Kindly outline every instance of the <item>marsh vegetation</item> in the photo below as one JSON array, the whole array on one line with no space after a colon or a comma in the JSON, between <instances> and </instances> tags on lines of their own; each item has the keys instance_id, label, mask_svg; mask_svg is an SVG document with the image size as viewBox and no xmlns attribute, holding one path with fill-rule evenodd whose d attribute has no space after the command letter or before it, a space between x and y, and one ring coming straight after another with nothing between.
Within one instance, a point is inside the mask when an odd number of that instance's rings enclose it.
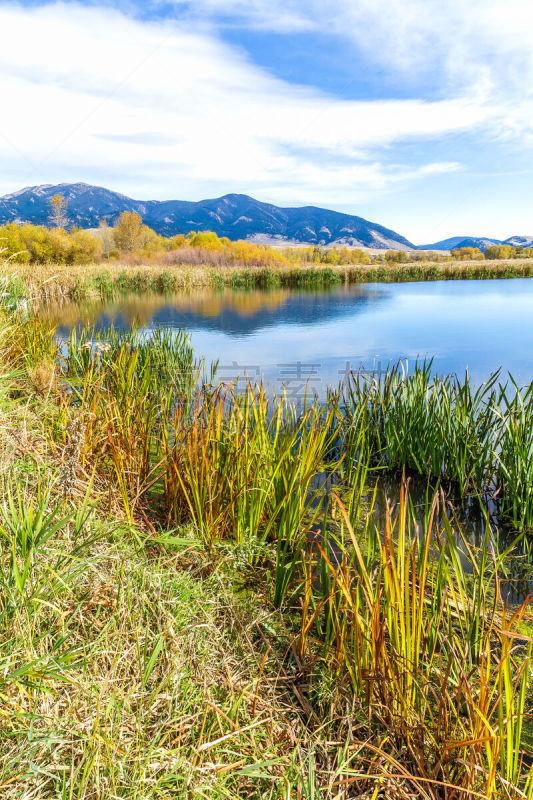
<instances>
[{"instance_id":1,"label":"marsh vegetation","mask_svg":"<svg viewBox=\"0 0 533 800\"><path fill-rule=\"evenodd\" d=\"M358 284L448 281L462 280L467 281L522 278L533 277L533 260L513 261L428 263L381 263L346 266L311 265L271 267L212 266L208 263L163 265L146 263L130 265L119 262L115 263L79 265L59 264L18 264L12 260L4 262L0 270L3 296L13 307L22 301L39 304L48 303L85 303L89 301L113 301L129 295L168 295L201 289L217 292L227 289L236 290L316 289L354 286Z\"/></svg>"},{"instance_id":2,"label":"marsh vegetation","mask_svg":"<svg viewBox=\"0 0 533 800\"><path fill-rule=\"evenodd\" d=\"M495 375L481 389L455 377L436 379L423 363L406 376L399 368L380 376L356 374L324 403L310 401L298 412L284 396L273 397L260 385L218 384L215 367L195 354L186 333L158 329L148 338L138 331L75 329L63 347L44 321L5 310L0 329L2 486L0 517L0 695L0 782L4 797L97 798L354 798L533 798L532 743L532 616L529 596L511 605L500 590L512 558L526 563L533 518L531 459L533 444L533 393ZM457 497L478 504L485 521L483 538L474 545L464 534L449 500L451 486ZM373 514L375 478L397 475L401 497L379 519ZM411 480L424 481L427 496L421 510L409 498ZM517 543L499 549L498 528L505 527Z\"/></svg>"}]
</instances>

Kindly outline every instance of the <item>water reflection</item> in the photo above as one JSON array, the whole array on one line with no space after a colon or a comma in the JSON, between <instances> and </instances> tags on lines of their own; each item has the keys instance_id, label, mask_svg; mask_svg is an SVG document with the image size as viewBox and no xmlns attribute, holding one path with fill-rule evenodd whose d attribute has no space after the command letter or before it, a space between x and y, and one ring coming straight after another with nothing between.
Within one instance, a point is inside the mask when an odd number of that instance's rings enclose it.
<instances>
[{"instance_id":1,"label":"water reflection","mask_svg":"<svg viewBox=\"0 0 533 800\"><path fill-rule=\"evenodd\" d=\"M384 369L399 359L433 358L438 373L463 373L468 368L473 381L483 381L498 367L510 372L522 383L533 380L533 279L479 281L443 281L431 283L357 285L329 290L222 291L197 290L168 297L148 294L84 306L71 305L48 309L47 314L58 326L62 336L78 323L94 323L99 330L112 325L124 330L135 323L149 330L157 325L187 328L198 354L232 368L234 375L260 374L268 384L278 389L287 384L283 371L288 364L294 366L287 385L292 388L306 376L313 378L312 389L323 398L328 386L336 386L348 368Z\"/></svg>"},{"instance_id":2,"label":"water reflection","mask_svg":"<svg viewBox=\"0 0 533 800\"><path fill-rule=\"evenodd\" d=\"M334 291L254 290L226 290L215 292L203 289L172 295L129 295L112 302L72 303L48 307L43 313L59 327L60 332L65 333L75 325L91 323L99 330L104 330L112 324L120 331L135 324L145 327L163 326L173 328L181 327L190 330L208 330L237 338L253 336L264 330L288 325L311 326L360 311L369 304L386 300L388 295L378 288L356 287Z\"/></svg>"}]
</instances>

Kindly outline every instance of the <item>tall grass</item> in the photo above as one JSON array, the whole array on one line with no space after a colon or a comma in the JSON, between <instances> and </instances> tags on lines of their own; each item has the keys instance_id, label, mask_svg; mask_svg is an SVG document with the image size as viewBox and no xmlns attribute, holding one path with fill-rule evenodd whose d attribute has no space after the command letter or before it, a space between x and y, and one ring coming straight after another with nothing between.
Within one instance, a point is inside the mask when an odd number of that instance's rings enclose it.
<instances>
[{"instance_id":1,"label":"tall grass","mask_svg":"<svg viewBox=\"0 0 533 800\"><path fill-rule=\"evenodd\" d=\"M496 454L498 482L500 492L502 514L509 518L515 527L533 529L533 383L522 392L511 378L511 387L502 389L500 406L498 413L501 431L499 448Z\"/></svg>"},{"instance_id":2,"label":"tall grass","mask_svg":"<svg viewBox=\"0 0 533 800\"><path fill-rule=\"evenodd\" d=\"M204 469L212 474L211 454L216 461L228 451L228 469L241 470L230 503L222 491L211 492L211 504L217 497L238 542L244 538L241 507L247 507L250 460L263 467L253 491L267 505L261 487L281 478L282 452L293 435L298 443L308 440L300 433L322 428L321 415L316 408L305 420L286 422L291 416L284 400L268 403L262 388L248 389L241 398L213 393L217 365L206 365L195 357L185 333L158 329L146 335L137 330L97 332L91 329L74 330L60 354L54 331L32 317L18 320L4 348L4 360L30 370L35 387L46 395L63 376L70 388L63 392L64 407L80 412L80 422L87 430L82 458L84 468L96 460L109 465L122 487L124 507L134 505L161 481L166 484L166 500L171 518L181 519L176 506L184 507L174 486L178 468L164 465L176 460L177 443L187 436L205 438L204 445L187 442L179 457L189 451L188 469L199 471L198 452L209 452ZM530 386L522 390L512 380L502 385L497 372L477 388L467 376L434 376L432 362L416 364L410 373L400 363L378 377L362 373L350 376L340 398L333 392L328 408L338 409L327 423L333 435L321 444L324 463L336 455L340 461L339 474L349 481L349 471L368 458L374 467L399 472L405 468L434 481L455 485L462 496L473 495L495 503L501 517L520 530L533 528L532 458L533 436L533 396ZM190 511L192 497L189 480L187 507ZM218 534L205 534L215 540Z\"/></svg>"},{"instance_id":3,"label":"tall grass","mask_svg":"<svg viewBox=\"0 0 533 800\"><path fill-rule=\"evenodd\" d=\"M94 296L107 300L124 293L138 293L155 292L165 294L195 287L222 288L226 286L236 288L262 288L315 286L319 287L358 283L448 280L477 280L528 277L533 276L533 262L529 259L510 261L388 264L384 263L334 266L314 265L268 267L218 266L203 262L177 264L145 263L137 259L136 264L119 263L83 265L47 264L17 264L7 261L0 265L0 277L3 281L1 305L13 307L28 299L37 303L69 300L79 302Z\"/></svg>"},{"instance_id":4,"label":"tall grass","mask_svg":"<svg viewBox=\"0 0 533 800\"><path fill-rule=\"evenodd\" d=\"M183 422L182 408L178 406L174 418L165 484L167 503L177 524L190 517L196 532L211 550L218 541L228 538L247 548L252 563L263 557L265 542L276 542L273 569L273 599L276 606L281 605L299 560L299 546L316 521L321 512L319 499L323 491L326 475L317 482L317 475L322 471L333 471L334 465L324 462L337 432L331 428L336 413L333 406L325 412L315 404L299 416L282 397L271 411L263 388L249 386L241 397L220 388L212 397L199 396L191 423Z\"/></svg>"},{"instance_id":5,"label":"tall grass","mask_svg":"<svg viewBox=\"0 0 533 800\"><path fill-rule=\"evenodd\" d=\"M275 523L265 524L266 516L283 527L288 498L297 497L290 484L309 488L311 467L298 477L285 472L299 448L308 447L298 463L309 461L316 474L325 466L350 484L350 473L368 460L374 468L400 473L405 468L434 482L456 487L463 497L470 495L495 504L501 517L521 531L533 527L532 452L533 444L533 403L531 387L521 390L515 383L501 384L498 371L477 388L467 375L436 377L432 362L417 363L410 372L400 363L378 376L361 373L350 375L341 395L333 393L325 408L311 407L297 420L284 398L267 400L264 388L249 386L240 397L231 389L215 389L216 367L196 360L186 334L156 329L147 337L138 330L98 332L85 329L80 332L74 330L62 354L65 374L71 388L64 396L65 407L79 408L87 429L86 442L93 442L82 456L109 464L122 487L123 503L131 520L134 506L161 482L169 519L180 523L192 515L196 532L211 544L229 535L241 544L245 539L261 541L260 528L270 531ZM57 352L53 331L45 333L36 320L23 322L13 344L13 360L53 362ZM310 437L320 430L320 444L315 448ZM271 501L281 509L275 515L270 506Z\"/></svg>"},{"instance_id":6,"label":"tall grass","mask_svg":"<svg viewBox=\"0 0 533 800\"><path fill-rule=\"evenodd\" d=\"M497 372L478 389L473 386L467 373L462 381L457 376L435 377L432 362L416 363L411 374L401 362L377 377L363 373L352 375L346 389L347 404L343 410L349 420L364 412L372 450L376 458L390 469L410 468L421 474L444 480L454 480L463 494L472 486L481 491L490 479L493 466L493 438L495 418Z\"/></svg>"},{"instance_id":7,"label":"tall grass","mask_svg":"<svg viewBox=\"0 0 533 800\"><path fill-rule=\"evenodd\" d=\"M161 508L169 525L189 525L212 555L229 541L246 552L249 565L267 575L272 606L285 610L299 598L303 616L295 650L301 660L323 658L337 679L336 695L350 696L357 719L377 736L376 743L358 742L367 760L364 780L375 778L374 765L401 759L404 780L430 797L499 796L504 789L514 798L531 789L522 735L530 690L531 643L524 631L529 601L510 612L501 599L498 558L491 556L488 534L480 552L457 545L457 533L446 519L441 530L434 530L435 509L428 514L421 538L404 489L396 519L390 513L384 531L377 531L362 505L369 459L390 469L406 467L439 480L454 481L462 491L490 491L524 432L509 425L529 419L519 412L529 401L515 388L508 401L496 374L478 390L467 379L431 377L431 364L418 365L410 376L397 369L378 379L356 376L350 383L343 407L333 395L325 408L313 404L298 417L282 398L269 402L262 387L248 386L240 396L230 387L203 386L197 369L185 388L167 374L167 368L145 353L137 333L126 339L112 334L108 340L71 341L69 373L85 377L84 389L75 396L93 417L85 437L106 445L93 451L95 467L109 460L130 522L143 501L146 511ZM334 497L334 533L329 524L323 500L328 479L334 476L348 485L348 510ZM322 531L316 564L306 543ZM181 343L183 363L191 364L185 341ZM158 389L165 378L168 385L163 397ZM517 522L528 523L523 506Z\"/></svg>"},{"instance_id":8,"label":"tall grass","mask_svg":"<svg viewBox=\"0 0 533 800\"><path fill-rule=\"evenodd\" d=\"M161 465L168 435L167 428L174 409L178 404L186 416L194 404L197 386L204 369L204 363L196 360L186 335L181 330L175 334L160 328L151 340L144 338L135 329L121 334L112 328L103 335L92 330L73 331L66 345L63 360L71 389L63 395L63 413L76 412L84 433L80 455L83 467L93 470L95 466L118 486L127 518L132 522L137 505L145 500L147 494L161 478Z\"/></svg>"},{"instance_id":9,"label":"tall grass","mask_svg":"<svg viewBox=\"0 0 533 800\"><path fill-rule=\"evenodd\" d=\"M336 526L318 547L317 558L310 563L305 579L302 624L310 654L321 656L356 700L354 726L362 718L372 737L359 743L368 760L367 780L375 760L401 766L404 779L424 797L531 797L531 773L523 733L524 717L531 708L532 639L525 635L522 625L527 616L529 598L511 612L500 597L497 559L491 558L487 542L471 564L472 574L465 573L464 558L474 555L467 546L460 552L451 528L435 531L435 506L422 536L409 536L409 505L404 487L396 516L390 513L384 531L378 531L371 523L357 536L355 522L337 497L333 498Z\"/></svg>"}]
</instances>

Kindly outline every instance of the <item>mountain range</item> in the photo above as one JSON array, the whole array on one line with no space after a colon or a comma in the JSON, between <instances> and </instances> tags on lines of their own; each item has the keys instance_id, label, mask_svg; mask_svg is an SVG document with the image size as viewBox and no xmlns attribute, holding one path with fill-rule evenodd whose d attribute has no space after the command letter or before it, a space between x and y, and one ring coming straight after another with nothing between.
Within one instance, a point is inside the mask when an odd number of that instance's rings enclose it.
<instances>
[{"instance_id":1,"label":"mountain range","mask_svg":"<svg viewBox=\"0 0 533 800\"><path fill-rule=\"evenodd\" d=\"M95 228L102 219L112 224L123 211L133 211L140 214L145 224L161 234L168 236L191 231L209 230L233 240L244 239L267 244L347 245L383 249L415 249L414 245L396 232L360 217L315 207L283 208L256 200L246 195L229 194L219 198L193 202L175 200L165 201L138 201L107 189L81 183L29 187L0 198L0 224L12 221L48 224L50 219L50 199L59 192L66 198L69 223L84 228Z\"/></svg>"},{"instance_id":2,"label":"mountain range","mask_svg":"<svg viewBox=\"0 0 533 800\"><path fill-rule=\"evenodd\" d=\"M262 202L243 194L228 194L221 197L194 202L176 200L162 201L139 201L108 189L83 183L29 186L0 198L0 224L11 222L26 222L44 225L50 224L50 200L56 194L62 194L67 201L67 212L69 223L83 228L96 228L103 219L112 225L123 211L138 212L145 223L159 233L168 236L195 231L209 230L233 240L244 239L259 243L279 245L303 244L327 246L342 245L375 249L424 250L446 251L455 248L470 246L484 251L489 244L510 244L514 246L533 247L533 236L513 236L503 241L486 237L457 236L429 244L416 246L395 231L360 217L313 206L286 208Z\"/></svg>"}]
</instances>

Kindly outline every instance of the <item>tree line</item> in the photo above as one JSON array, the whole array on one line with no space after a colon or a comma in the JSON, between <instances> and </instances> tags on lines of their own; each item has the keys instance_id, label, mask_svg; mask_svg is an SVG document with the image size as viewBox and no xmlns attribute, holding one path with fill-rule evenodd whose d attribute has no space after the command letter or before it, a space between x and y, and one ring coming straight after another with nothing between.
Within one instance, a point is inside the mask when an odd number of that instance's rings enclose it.
<instances>
[{"instance_id":1,"label":"tree line","mask_svg":"<svg viewBox=\"0 0 533 800\"><path fill-rule=\"evenodd\" d=\"M360 248L310 246L277 248L241 240L234 242L211 231L194 231L169 237L162 236L143 223L141 216L135 212L123 212L112 227L104 220L97 229L87 230L68 226L67 201L59 193L50 200L50 227L41 225L10 223L0 227L0 255L18 263L37 263L80 264L110 260L119 260L134 264L149 261L164 264L231 266L235 265L277 267L305 264L348 265L377 263L436 262L467 260L533 258L533 249L506 245L488 246L483 254L478 248L464 247L451 251L449 255L436 252L391 250L372 255Z\"/></svg>"}]
</instances>

